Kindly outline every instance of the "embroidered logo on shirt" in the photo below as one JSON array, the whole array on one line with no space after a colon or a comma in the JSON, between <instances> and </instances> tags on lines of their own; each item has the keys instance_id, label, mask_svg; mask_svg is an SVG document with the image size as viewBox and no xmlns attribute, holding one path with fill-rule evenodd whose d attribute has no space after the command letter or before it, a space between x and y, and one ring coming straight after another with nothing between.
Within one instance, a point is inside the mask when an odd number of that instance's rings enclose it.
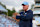
<instances>
[{"instance_id":1,"label":"embroidered logo on shirt","mask_svg":"<svg viewBox=\"0 0 40 27\"><path fill-rule=\"evenodd\" d=\"M27 13L25 13L24 15L25 17Z\"/></svg>"},{"instance_id":2,"label":"embroidered logo on shirt","mask_svg":"<svg viewBox=\"0 0 40 27\"><path fill-rule=\"evenodd\" d=\"M26 12L25 15L27 14Z\"/></svg>"}]
</instances>

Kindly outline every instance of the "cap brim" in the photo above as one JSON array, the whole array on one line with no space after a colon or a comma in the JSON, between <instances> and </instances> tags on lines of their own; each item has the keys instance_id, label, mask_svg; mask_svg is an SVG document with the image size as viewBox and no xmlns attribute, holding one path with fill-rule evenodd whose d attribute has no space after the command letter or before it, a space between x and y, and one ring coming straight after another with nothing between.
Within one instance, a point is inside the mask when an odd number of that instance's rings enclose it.
<instances>
[{"instance_id":1,"label":"cap brim","mask_svg":"<svg viewBox=\"0 0 40 27\"><path fill-rule=\"evenodd\" d=\"M23 3L22 5L24 5Z\"/></svg>"}]
</instances>

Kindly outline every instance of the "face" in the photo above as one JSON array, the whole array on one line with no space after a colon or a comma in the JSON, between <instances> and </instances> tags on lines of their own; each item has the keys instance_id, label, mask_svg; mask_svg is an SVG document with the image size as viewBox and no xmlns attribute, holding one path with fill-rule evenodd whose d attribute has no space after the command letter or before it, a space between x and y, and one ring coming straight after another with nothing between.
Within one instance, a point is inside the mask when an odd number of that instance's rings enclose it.
<instances>
[{"instance_id":1,"label":"face","mask_svg":"<svg viewBox=\"0 0 40 27\"><path fill-rule=\"evenodd\" d=\"M23 10L27 11L26 10L28 9L29 5L21 5L23 6Z\"/></svg>"}]
</instances>

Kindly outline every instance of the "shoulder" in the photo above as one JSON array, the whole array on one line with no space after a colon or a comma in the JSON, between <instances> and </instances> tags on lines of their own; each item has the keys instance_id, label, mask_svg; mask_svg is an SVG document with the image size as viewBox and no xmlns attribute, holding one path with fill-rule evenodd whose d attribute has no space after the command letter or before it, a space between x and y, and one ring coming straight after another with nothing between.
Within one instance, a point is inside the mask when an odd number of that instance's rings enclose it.
<instances>
[{"instance_id":1,"label":"shoulder","mask_svg":"<svg viewBox=\"0 0 40 27\"><path fill-rule=\"evenodd\" d=\"M33 11L32 10L28 10L28 14L29 13L33 14Z\"/></svg>"},{"instance_id":2,"label":"shoulder","mask_svg":"<svg viewBox=\"0 0 40 27\"><path fill-rule=\"evenodd\" d=\"M30 12L34 12L32 10L28 10Z\"/></svg>"}]
</instances>

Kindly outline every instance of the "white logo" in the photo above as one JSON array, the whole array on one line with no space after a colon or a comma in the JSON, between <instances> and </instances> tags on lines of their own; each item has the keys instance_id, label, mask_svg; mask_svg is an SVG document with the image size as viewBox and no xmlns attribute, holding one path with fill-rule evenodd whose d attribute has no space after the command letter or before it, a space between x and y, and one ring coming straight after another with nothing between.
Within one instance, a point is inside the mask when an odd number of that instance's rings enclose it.
<instances>
[{"instance_id":1,"label":"white logo","mask_svg":"<svg viewBox=\"0 0 40 27\"><path fill-rule=\"evenodd\" d=\"M25 14L27 14L26 12Z\"/></svg>"}]
</instances>

